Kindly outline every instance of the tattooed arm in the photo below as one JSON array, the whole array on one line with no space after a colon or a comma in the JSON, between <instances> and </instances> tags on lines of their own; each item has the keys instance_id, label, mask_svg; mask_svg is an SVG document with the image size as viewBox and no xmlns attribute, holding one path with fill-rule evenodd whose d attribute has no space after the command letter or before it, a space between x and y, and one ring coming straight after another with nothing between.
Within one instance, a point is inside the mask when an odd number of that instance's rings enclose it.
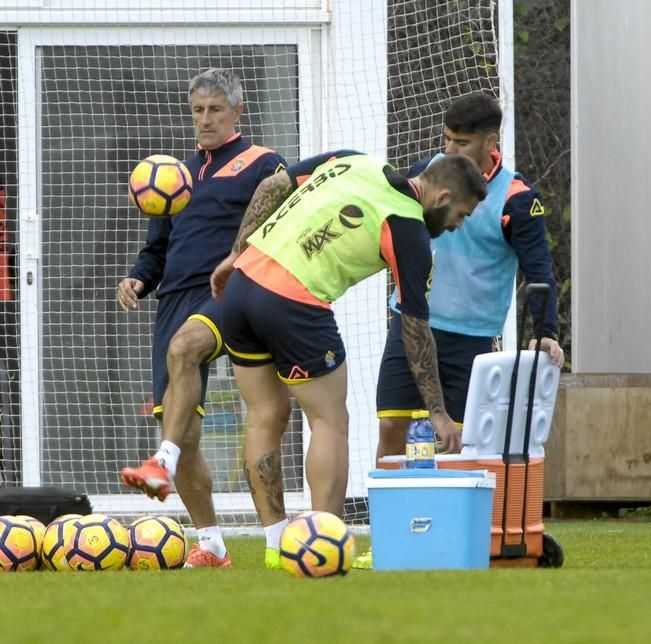
<instances>
[{"instance_id":1,"label":"tattooed arm","mask_svg":"<svg viewBox=\"0 0 651 644\"><path fill-rule=\"evenodd\" d=\"M442 389L439 378L438 371L437 351L436 344L427 321L403 313L402 320L402 337L407 359L416 383L427 408L432 413L445 412Z\"/></svg>"},{"instance_id":2,"label":"tattooed arm","mask_svg":"<svg viewBox=\"0 0 651 644\"><path fill-rule=\"evenodd\" d=\"M453 453L461 451L461 433L454 422L448 415L445 409L442 389L438 371L437 349L435 341L427 320L419 319L403 313L402 318L402 336L406 357L420 393L430 414L430 419L442 443L443 450Z\"/></svg>"},{"instance_id":3,"label":"tattooed arm","mask_svg":"<svg viewBox=\"0 0 651 644\"><path fill-rule=\"evenodd\" d=\"M238 256L246 248L246 239L268 219L294 190L290 177L286 171L283 171L265 178L257 187L243 217L232 251Z\"/></svg>"},{"instance_id":4,"label":"tattooed arm","mask_svg":"<svg viewBox=\"0 0 651 644\"><path fill-rule=\"evenodd\" d=\"M258 185L245 212L231 252L213 271L210 280L212 295L215 299L221 299L227 279L234 270L233 265L238 256L246 249L246 239L270 217L291 193L294 189L291 179L285 170L266 178Z\"/></svg>"},{"instance_id":5,"label":"tattooed arm","mask_svg":"<svg viewBox=\"0 0 651 644\"><path fill-rule=\"evenodd\" d=\"M429 306L426 294L429 290L433 273L433 267L429 236L422 221L391 215L386 220L387 229L382 236L383 242L381 253L391 268L396 282L395 304L402 316L402 337L406 358L420 394L428 411L433 425L442 442L444 449L450 452L459 452L461 447L460 432L445 410L444 398L438 370L437 347L429 325Z\"/></svg>"}]
</instances>

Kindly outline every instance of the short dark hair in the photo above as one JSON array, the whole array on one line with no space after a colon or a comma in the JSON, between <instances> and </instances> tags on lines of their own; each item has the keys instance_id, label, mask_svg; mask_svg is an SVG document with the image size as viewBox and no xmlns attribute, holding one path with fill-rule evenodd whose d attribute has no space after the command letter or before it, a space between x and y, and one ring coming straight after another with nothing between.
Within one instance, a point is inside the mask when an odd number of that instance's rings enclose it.
<instances>
[{"instance_id":1,"label":"short dark hair","mask_svg":"<svg viewBox=\"0 0 651 644\"><path fill-rule=\"evenodd\" d=\"M447 154L440 157L425 169L420 176L435 187L449 189L454 200L465 200L473 197L480 201L484 199L487 193L486 182L477 164L471 159L459 154Z\"/></svg>"},{"instance_id":2,"label":"short dark hair","mask_svg":"<svg viewBox=\"0 0 651 644\"><path fill-rule=\"evenodd\" d=\"M446 111L444 117L444 125L454 132L474 133L479 132L499 132L502 119L502 111L497 101L490 95L483 93L471 93L453 101Z\"/></svg>"},{"instance_id":3,"label":"short dark hair","mask_svg":"<svg viewBox=\"0 0 651 644\"><path fill-rule=\"evenodd\" d=\"M243 92L241 82L238 74L230 70L218 68L210 68L199 74L191 79L189 87L189 101L191 106L191 99L194 92L204 95L214 95L223 93L226 97L228 102L231 107L237 107L243 103Z\"/></svg>"}]
</instances>

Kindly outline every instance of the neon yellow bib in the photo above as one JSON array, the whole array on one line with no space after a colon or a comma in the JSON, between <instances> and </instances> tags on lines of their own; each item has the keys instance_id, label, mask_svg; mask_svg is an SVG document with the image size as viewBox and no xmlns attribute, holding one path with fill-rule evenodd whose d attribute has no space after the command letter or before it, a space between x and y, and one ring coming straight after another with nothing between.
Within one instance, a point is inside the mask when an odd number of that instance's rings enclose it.
<instances>
[{"instance_id":1,"label":"neon yellow bib","mask_svg":"<svg viewBox=\"0 0 651 644\"><path fill-rule=\"evenodd\" d=\"M353 285L388 266L380 255L382 225L390 214L423 221L423 211L419 202L401 193L390 185L384 173L386 162L367 155L353 155L329 161L316 168L310 179L303 183L263 225L248 238L248 242L276 261L290 272L316 297L331 303Z\"/></svg>"}]
</instances>

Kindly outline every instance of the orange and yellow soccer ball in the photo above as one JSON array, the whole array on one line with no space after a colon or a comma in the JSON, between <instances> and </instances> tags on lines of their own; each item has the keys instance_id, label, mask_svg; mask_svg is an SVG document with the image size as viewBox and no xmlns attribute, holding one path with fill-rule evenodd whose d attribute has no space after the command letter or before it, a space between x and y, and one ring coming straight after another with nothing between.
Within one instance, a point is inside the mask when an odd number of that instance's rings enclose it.
<instances>
[{"instance_id":1,"label":"orange and yellow soccer ball","mask_svg":"<svg viewBox=\"0 0 651 644\"><path fill-rule=\"evenodd\" d=\"M343 521L333 514L321 511L312 511L300 514L287 525L281 537L280 546L280 554L281 568L298 577L323 577L335 575L344 575L350 570L355 554L355 543L353 535Z\"/></svg>"},{"instance_id":2,"label":"orange and yellow soccer ball","mask_svg":"<svg viewBox=\"0 0 651 644\"><path fill-rule=\"evenodd\" d=\"M47 525L43 539L40 556L43 567L48 570L63 572L71 570L65 556L65 545L67 540L67 536L72 523L76 519L81 518L81 514L66 514L58 517Z\"/></svg>"},{"instance_id":3,"label":"orange and yellow soccer ball","mask_svg":"<svg viewBox=\"0 0 651 644\"><path fill-rule=\"evenodd\" d=\"M182 211L191 199L193 184L190 172L185 164L174 157L169 155L156 154L148 157L137 164L129 178L129 195L132 202L144 215L155 217L162 217L175 215Z\"/></svg>"},{"instance_id":4,"label":"orange and yellow soccer ball","mask_svg":"<svg viewBox=\"0 0 651 644\"><path fill-rule=\"evenodd\" d=\"M69 526L64 531L64 554L68 564L72 570L81 571L91 571L118 570L124 567L127 558L129 546L129 538L127 530L115 519L102 514L94 513L72 520Z\"/></svg>"},{"instance_id":5,"label":"orange and yellow soccer ball","mask_svg":"<svg viewBox=\"0 0 651 644\"><path fill-rule=\"evenodd\" d=\"M12 515L2 515L0 519L0 572L21 571L28 571L35 570L38 563L38 554L37 539L33 528L27 520Z\"/></svg>"},{"instance_id":6,"label":"orange and yellow soccer ball","mask_svg":"<svg viewBox=\"0 0 651 644\"><path fill-rule=\"evenodd\" d=\"M163 516L137 518L129 527L129 552L126 564L133 570L155 570L174 569L182 567L185 561L186 553L186 541L184 531L181 525L169 517Z\"/></svg>"},{"instance_id":7,"label":"orange and yellow soccer ball","mask_svg":"<svg viewBox=\"0 0 651 644\"><path fill-rule=\"evenodd\" d=\"M26 515L17 515L16 518L27 521L31 526L33 528L36 541L37 553L37 564L36 568L38 569L42 567L41 554L42 545L46 529L46 526L37 518Z\"/></svg>"}]
</instances>

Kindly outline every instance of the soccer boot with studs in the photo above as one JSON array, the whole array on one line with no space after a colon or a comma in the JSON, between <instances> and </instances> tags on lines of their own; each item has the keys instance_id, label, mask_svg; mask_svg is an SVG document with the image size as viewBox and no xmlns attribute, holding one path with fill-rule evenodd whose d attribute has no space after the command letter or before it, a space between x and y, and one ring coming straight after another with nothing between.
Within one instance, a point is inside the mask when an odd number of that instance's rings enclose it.
<instances>
[{"instance_id":1,"label":"soccer boot with studs","mask_svg":"<svg viewBox=\"0 0 651 644\"><path fill-rule=\"evenodd\" d=\"M123 468L121 472L121 480L127 486L136 489L140 489L151 498L157 498L163 502L170 492L171 481L167 471L153 455L136 468Z\"/></svg>"},{"instance_id":2,"label":"soccer boot with studs","mask_svg":"<svg viewBox=\"0 0 651 644\"><path fill-rule=\"evenodd\" d=\"M194 543L187 557L183 567L188 568L213 567L218 568L230 568L232 564L228 551L223 558L220 558L213 553L207 550L201 550L198 543Z\"/></svg>"}]
</instances>

